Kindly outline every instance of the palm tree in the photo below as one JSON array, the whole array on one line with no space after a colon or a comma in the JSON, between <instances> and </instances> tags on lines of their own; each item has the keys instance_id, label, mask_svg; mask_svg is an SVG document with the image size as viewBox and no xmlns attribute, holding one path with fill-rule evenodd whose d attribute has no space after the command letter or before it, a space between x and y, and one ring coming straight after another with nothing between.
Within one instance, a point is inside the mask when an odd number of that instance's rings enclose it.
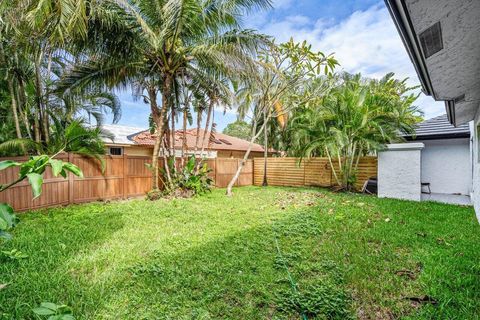
<instances>
[{"instance_id":1,"label":"palm tree","mask_svg":"<svg viewBox=\"0 0 480 320\"><path fill-rule=\"evenodd\" d=\"M341 189L350 190L354 187L355 175L361 156L372 154L381 149L388 143L400 140L399 132L410 133L414 131L414 126L419 120L420 113L418 108L412 105L418 96L409 92L414 88L406 86L406 80L401 81L393 79L393 72L378 80L362 79L360 74L355 75L343 74L334 78L335 83L333 88L321 99L320 103L296 109L290 121L287 134L291 136L289 152L294 155L305 157L320 155L327 157L337 184Z\"/></svg>"},{"instance_id":2,"label":"palm tree","mask_svg":"<svg viewBox=\"0 0 480 320\"><path fill-rule=\"evenodd\" d=\"M253 0L249 1L231 0L208 0L204 1L194 0L173 1L159 0L118 0L113 4L109 4L110 11L116 11L117 23L123 21L124 26L118 28L125 31L122 37L126 45L117 40L115 44L132 49L125 53L115 46L93 55L74 69L71 74L63 79L65 88L87 85L95 81L113 86L133 82L139 84L147 93L145 97L150 104L152 118L156 127L156 139L152 156L153 180L153 189L158 188L158 156L167 121L167 115L175 101L174 86L175 79L185 76L194 78L198 74L208 75L213 71L226 75L232 75L246 64L259 47L266 43L268 39L249 30L241 30L240 25L240 16L251 9L265 8L270 5L269 0ZM157 94L161 94L161 106L157 102ZM110 52L113 47L116 52L114 56ZM119 32L111 35L118 38Z\"/></svg>"},{"instance_id":3,"label":"palm tree","mask_svg":"<svg viewBox=\"0 0 480 320\"><path fill-rule=\"evenodd\" d=\"M11 139L0 144L0 153L14 153L22 150L26 150L30 153L43 154L57 154L60 150L66 152L70 152L97 159L103 166L103 161L101 156L105 154L105 148L103 140L110 139L113 141L112 135L98 127L94 127L88 126L83 120L74 120L66 126L58 121L54 121L51 133L49 144L38 143L35 140L26 138L22 139Z\"/></svg>"}]
</instances>

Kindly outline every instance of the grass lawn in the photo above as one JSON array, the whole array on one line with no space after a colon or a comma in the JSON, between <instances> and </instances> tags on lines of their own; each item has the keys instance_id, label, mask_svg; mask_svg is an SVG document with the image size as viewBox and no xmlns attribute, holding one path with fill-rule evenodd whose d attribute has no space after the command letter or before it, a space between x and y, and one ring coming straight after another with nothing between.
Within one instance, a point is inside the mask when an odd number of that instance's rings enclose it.
<instances>
[{"instance_id":1,"label":"grass lawn","mask_svg":"<svg viewBox=\"0 0 480 320\"><path fill-rule=\"evenodd\" d=\"M8 284L0 293L0 319L34 319L31 309L44 300L71 306L77 319L298 319L303 317L322 319L480 319L480 229L472 208L424 202L416 203L349 194L335 194L319 189L246 187L235 190L234 198L226 198L220 189L200 198L151 202L141 200L80 205L21 214L21 222L14 232L14 240L6 244L5 249L18 249L30 256L25 259L8 261L4 259L0 264L0 284Z\"/></svg>"}]
</instances>

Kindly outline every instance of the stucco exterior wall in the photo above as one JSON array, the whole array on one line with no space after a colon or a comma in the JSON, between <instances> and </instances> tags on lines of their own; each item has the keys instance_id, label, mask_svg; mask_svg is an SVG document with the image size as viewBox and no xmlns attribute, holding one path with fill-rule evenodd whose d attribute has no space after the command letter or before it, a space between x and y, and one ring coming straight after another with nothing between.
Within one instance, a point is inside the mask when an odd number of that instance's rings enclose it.
<instances>
[{"instance_id":1,"label":"stucco exterior wall","mask_svg":"<svg viewBox=\"0 0 480 320\"><path fill-rule=\"evenodd\" d=\"M378 157L378 196L381 197L403 199L421 201L421 151L424 147L423 143L404 143L402 144L391 144L386 151L379 152Z\"/></svg>"},{"instance_id":2,"label":"stucco exterior wall","mask_svg":"<svg viewBox=\"0 0 480 320\"><path fill-rule=\"evenodd\" d=\"M471 164L470 141L467 137L462 139L451 139L433 140L417 141L424 143L425 147L421 153L421 181L430 183L431 193L455 194L470 195L472 182L472 169Z\"/></svg>"},{"instance_id":3,"label":"stucco exterior wall","mask_svg":"<svg viewBox=\"0 0 480 320\"><path fill-rule=\"evenodd\" d=\"M480 110L477 109L477 112L474 121L472 130L473 134L472 149L473 154L472 158L473 164L472 172L473 170L472 185L471 200L474 206L475 211L478 219L480 222L480 164L479 153L480 143L479 139L480 133Z\"/></svg>"}]
</instances>

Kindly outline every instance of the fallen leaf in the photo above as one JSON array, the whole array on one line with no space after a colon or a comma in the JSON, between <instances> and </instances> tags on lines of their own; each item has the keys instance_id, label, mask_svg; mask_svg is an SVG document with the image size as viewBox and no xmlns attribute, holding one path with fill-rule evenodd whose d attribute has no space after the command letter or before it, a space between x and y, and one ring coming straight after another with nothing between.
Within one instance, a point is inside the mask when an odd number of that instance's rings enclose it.
<instances>
[{"instance_id":1,"label":"fallen leaf","mask_svg":"<svg viewBox=\"0 0 480 320\"><path fill-rule=\"evenodd\" d=\"M385 221L386 222L390 222L390 218L386 218Z\"/></svg>"},{"instance_id":2,"label":"fallen leaf","mask_svg":"<svg viewBox=\"0 0 480 320\"><path fill-rule=\"evenodd\" d=\"M7 287L8 284L0 284L0 290L1 290Z\"/></svg>"}]
</instances>

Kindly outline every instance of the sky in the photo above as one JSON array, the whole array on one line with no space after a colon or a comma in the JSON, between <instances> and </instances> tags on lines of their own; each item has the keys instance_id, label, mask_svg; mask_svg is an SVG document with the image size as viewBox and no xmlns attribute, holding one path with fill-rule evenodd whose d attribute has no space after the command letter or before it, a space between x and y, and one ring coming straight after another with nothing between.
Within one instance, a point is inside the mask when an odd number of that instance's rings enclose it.
<instances>
[{"instance_id":1,"label":"sky","mask_svg":"<svg viewBox=\"0 0 480 320\"><path fill-rule=\"evenodd\" d=\"M379 78L389 72L394 72L396 78L401 79L408 78L409 85L420 85L417 76L383 0L273 0L274 8L266 11L251 13L242 20L244 27L257 30L262 33L275 37L277 43L287 41L292 37L297 43L306 40L311 44L314 50L318 50L328 54L333 53L340 65L335 71L346 71L352 73L361 72L364 77ZM122 117L118 124L146 128L148 124L149 108L142 100L135 101L130 91L116 92L122 104ZM445 113L444 104L440 102L436 102L430 97L421 94L415 104L422 110L426 119ZM223 130L227 124L236 121L235 109L225 112L215 109L214 120L217 125L217 131Z\"/></svg>"}]
</instances>

